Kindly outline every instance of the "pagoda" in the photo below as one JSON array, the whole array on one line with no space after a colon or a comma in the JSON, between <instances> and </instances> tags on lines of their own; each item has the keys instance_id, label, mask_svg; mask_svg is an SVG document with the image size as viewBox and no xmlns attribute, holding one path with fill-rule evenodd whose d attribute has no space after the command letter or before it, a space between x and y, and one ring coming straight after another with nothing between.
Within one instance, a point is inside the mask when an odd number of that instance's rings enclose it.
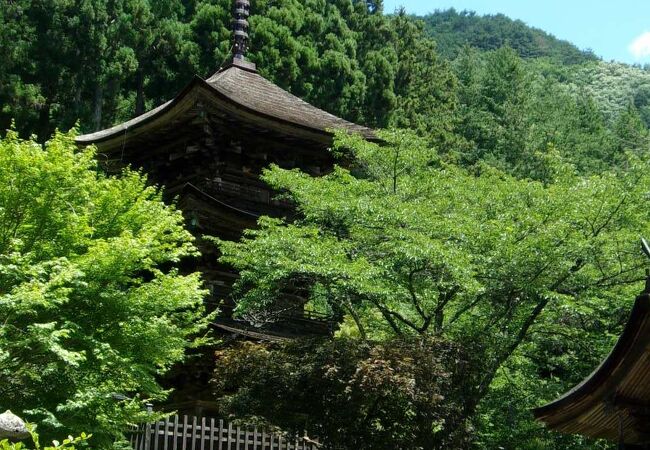
<instances>
[{"instance_id":1,"label":"pagoda","mask_svg":"<svg viewBox=\"0 0 650 450\"><path fill-rule=\"evenodd\" d=\"M140 116L108 129L76 137L77 146L95 145L101 166L109 173L118 174L127 167L143 170L151 184L162 186L165 200L176 204L184 214L187 225L196 238L201 257L182 262L182 270L188 273L200 271L209 294L205 301L209 309L220 308L220 313L213 325L225 343L233 339L275 341L315 335L326 336L332 334L337 324L329 317L306 312L302 299L290 299L281 316L262 324L234 318L231 311L236 306L229 294L238 274L231 268L218 263L218 250L203 236L215 236L225 240L238 240L246 229L255 228L260 216L292 217L294 210L290 204L276 199L273 190L259 178L262 170L272 164L288 169L296 168L314 176L326 174L333 168L334 161L330 151L335 129L360 135L369 140L377 139L371 129L349 122L313 106L279 87L259 74L254 63L247 61L249 0L236 0L234 5L233 34L233 53L228 64L206 79L195 76L175 98ZM216 409L206 388L212 375L214 359L210 351L203 351L190 363L176 367L162 384L176 389L166 408L200 416Z\"/></svg>"},{"instance_id":2,"label":"pagoda","mask_svg":"<svg viewBox=\"0 0 650 450\"><path fill-rule=\"evenodd\" d=\"M259 178L262 170L272 164L288 169L297 168L314 176L325 174L332 169L334 161L328 148L332 145L334 130L345 130L375 141L372 130L349 122L313 106L279 87L259 74L254 63L247 61L249 0L236 0L234 7L233 34L233 54L228 64L206 80L196 76L175 98L140 116L105 130L76 137L78 146L96 145L102 167L109 173L119 173L126 167L141 169L152 183L163 187L166 200L176 200L197 240L202 257L185 263L184 271L201 271L210 294L207 303L222 310L221 316L214 324L224 332L259 339L283 339L302 335L331 333L333 324L326 318L305 314L303 305L298 302L284 314L284 319L259 327L232 318L228 313L235 305L227 300L237 273L217 263L218 255L214 246L204 241L202 236L213 236L229 240L238 240L245 229L254 228L260 215L287 217L293 214L291 206L274 198L274 192Z\"/></svg>"}]
</instances>

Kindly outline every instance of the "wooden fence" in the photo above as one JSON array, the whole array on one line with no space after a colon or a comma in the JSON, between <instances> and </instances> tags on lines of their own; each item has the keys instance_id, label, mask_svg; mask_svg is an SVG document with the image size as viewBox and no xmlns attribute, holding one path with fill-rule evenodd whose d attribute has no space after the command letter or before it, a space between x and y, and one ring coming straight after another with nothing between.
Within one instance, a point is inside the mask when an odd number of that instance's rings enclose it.
<instances>
[{"instance_id":1,"label":"wooden fence","mask_svg":"<svg viewBox=\"0 0 650 450\"><path fill-rule=\"evenodd\" d=\"M256 427L235 426L231 423L226 423L222 420L191 417L186 415L181 418L177 415L162 421L151 424L142 425L132 432L130 438L131 447L135 450L318 450L318 444L301 437L289 439L284 435L267 431Z\"/></svg>"}]
</instances>

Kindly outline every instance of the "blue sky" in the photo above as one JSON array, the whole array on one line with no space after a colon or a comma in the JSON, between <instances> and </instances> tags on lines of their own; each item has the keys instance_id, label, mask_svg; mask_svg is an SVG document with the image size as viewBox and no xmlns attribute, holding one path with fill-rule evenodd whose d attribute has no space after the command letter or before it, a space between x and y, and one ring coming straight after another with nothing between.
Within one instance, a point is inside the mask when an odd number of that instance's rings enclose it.
<instances>
[{"instance_id":1,"label":"blue sky","mask_svg":"<svg viewBox=\"0 0 650 450\"><path fill-rule=\"evenodd\" d=\"M583 49L589 48L606 61L613 60L631 63L650 63L650 0L467 0L384 0L384 8L387 13L393 12L398 6L404 6L409 13L424 14L439 9L447 9L453 7L458 10L472 10L482 14L502 13L514 19L519 19L530 25L548 32L561 39L568 40Z\"/></svg>"}]
</instances>

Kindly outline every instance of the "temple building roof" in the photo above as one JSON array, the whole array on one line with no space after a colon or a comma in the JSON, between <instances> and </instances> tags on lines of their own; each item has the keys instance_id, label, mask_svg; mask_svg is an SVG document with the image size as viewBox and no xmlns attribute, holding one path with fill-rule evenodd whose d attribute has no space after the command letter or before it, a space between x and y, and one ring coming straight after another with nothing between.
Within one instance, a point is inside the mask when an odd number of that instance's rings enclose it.
<instances>
[{"instance_id":1,"label":"temple building roof","mask_svg":"<svg viewBox=\"0 0 650 450\"><path fill-rule=\"evenodd\" d=\"M564 433L616 440L623 444L634 445L650 443L650 292L647 288L637 299L628 322L616 346L597 369L579 385L558 399L533 411L536 418L552 429Z\"/></svg>"},{"instance_id":2,"label":"temple building roof","mask_svg":"<svg viewBox=\"0 0 650 450\"><path fill-rule=\"evenodd\" d=\"M113 140L120 141L131 136L150 131L179 117L198 104L208 104L216 113L226 114L233 120L251 123L259 127L298 137L316 141L330 141L332 136L331 130L340 129L359 134L370 140L377 139L371 129L347 121L320 109L302 100L259 75L250 63L244 63L234 60L229 66L205 80L195 77L178 96L162 105L138 117L108 129L77 137L77 144L86 145L107 142Z\"/></svg>"}]
</instances>

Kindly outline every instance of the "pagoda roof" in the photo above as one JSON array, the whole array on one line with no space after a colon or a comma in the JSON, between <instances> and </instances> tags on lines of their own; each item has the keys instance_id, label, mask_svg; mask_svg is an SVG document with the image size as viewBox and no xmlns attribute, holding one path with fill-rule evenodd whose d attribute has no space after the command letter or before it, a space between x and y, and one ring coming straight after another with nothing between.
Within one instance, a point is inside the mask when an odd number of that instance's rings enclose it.
<instances>
[{"instance_id":1,"label":"pagoda roof","mask_svg":"<svg viewBox=\"0 0 650 450\"><path fill-rule=\"evenodd\" d=\"M591 437L622 441L627 444L650 443L650 294L645 292L637 298L629 320L615 347L596 370L580 384L558 399L533 411L536 418L545 423L550 428L563 433L578 434Z\"/></svg>"},{"instance_id":2,"label":"pagoda roof","mask_svg":"<svg viewBox=\"0 0 650 450\"><path fill-rule=\"evenodd\" d=\"M347 121L314 106L281 88L260 75L248 65L235 62L224 69L219 71L206 80L196 77L173 99L146 113L128 121L107 129L77 137L77 143L83 145L97 144L113 140L122 141L132 135L137 135L171 122L194 107L197 103L208 103L213 109L226 114L232 119L291 136L324 142L331 141L332 130L340 129L359 134L370 140L378 139L371 129Z\"/></svg>"}]
</instances>

